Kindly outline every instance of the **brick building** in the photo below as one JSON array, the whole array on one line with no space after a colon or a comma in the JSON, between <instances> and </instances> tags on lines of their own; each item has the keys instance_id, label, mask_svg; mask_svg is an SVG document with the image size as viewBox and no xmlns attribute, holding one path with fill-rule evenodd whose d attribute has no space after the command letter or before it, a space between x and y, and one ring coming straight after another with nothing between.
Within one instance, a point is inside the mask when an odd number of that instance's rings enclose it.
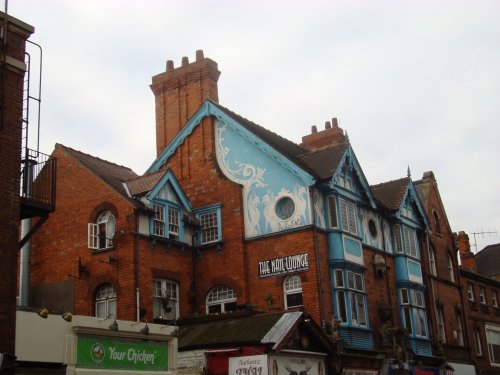
<instances>
[{"instance_id":1,"label":"brick building","mask_svg":"<svg viewBox=\"0 0 500 375\"><path fill-rule=\"evenodd\" d=\"M467 336L460 331L465 324L453 238L432 172L426 173L420 181L412 181L409 171L405 178L370 186L349 140L334 118L320 131L315 127L298 145L219 105L217 83L220 72L216 63L198 51L194 63L185 58L178 69L168 60L166 71L153 77L151 88L156 99L156 159L141 177L127 168L58 144L52 155L58 159L57 209L32 243L32 301L42 307L105 318L111 314L123 319L165 322L202 315L229 314L241 309L268 310L305 310L312 319L343 342L331 355L336 360L329 373L363 374L425 372L436 374L451 370L447 363L457 363L457 368L469 369Z\"/></svg>"},{"instance_id":2,"label":"brick building","mask_svg":"<svg viewBox=\"0 0 500 375\"><path fill-rule=\"evenodd\" d=\"M17 270L19 249L36 229L23 233L20 242L19 219L29 219L33 217L46 217L53 208L52 179L53 163L43 159L43 155L36 150L36 155L27 147L28 143L29 116L26 110L27 96L26 90L29 85L27 78L30 65L24 61L27 40L34 31L33 27L0 11L0 158L2 162L0 168L1 177L0 182L0 230L0 272L1 276L0 281L0 327L0 369L11 366L14 355L17 285ZM45 166L44 173L39 173Z\"/></svg>"},{"instance_id":3,"label":"brick building","mask_svg":"<svg viewBox=\"0 0 500 375\"><path fill-rule=\"evenodd\" d=\"M495 248L495 244L486 248L488 254L481 254L484 250L476 254L471 253L469 239L466 233L460 231L457 235L457 243L461 259L460 274L462 279L465 314L467 318L467 332L470 342L470 354L474 361L478 373L485 374L498 374L500 363L500 307L498 298L500 294L500 282L494 278L494 273L498 273L498 254L494 254L491 250ZM476 258L489 257L492 264L485 267L487 271L496 268L493 274L483 274L476 264Z\"/></svg>"}]
</instances>

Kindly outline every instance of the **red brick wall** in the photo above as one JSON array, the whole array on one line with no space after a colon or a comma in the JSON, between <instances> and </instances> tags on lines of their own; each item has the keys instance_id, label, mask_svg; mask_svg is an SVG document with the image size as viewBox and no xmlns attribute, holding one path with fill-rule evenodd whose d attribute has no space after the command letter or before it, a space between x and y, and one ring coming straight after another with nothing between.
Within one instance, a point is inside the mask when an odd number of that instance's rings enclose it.
<instances>
[{"instance_id":1,"label":"red brick wall","mask_svg":"<svg viewBox=\"0 0 500 375\"><path fill-rule=\"evenodd\" d=\"M421 253L425 284L427 288L426 295L426 301L432 333L435 340L438 334L437 321L437 308L442 309L446 336L446 344L444 348L449 360L467 361L468 336L465 329L465 315L463 309L463 301L461 293L456 251L455 252L453 234L448 223L446 212L443 206L436 181L432 172L425 172L422 180L423 204L430 223L431 232L428 237L428 243L434 250L437 276L431 276L427 240L425 235L421 237L422 248ZM458 340L453 333L458 329L457 314L461 316L464 345L460 347ZM454 281L452 281L449 268L449 256L452 260ZM436 215L439 220L439 231L437 227Z\"/></svg>"},{"instance_id":2,"label":"red brick wall","mask_svg":"<svg viewBox=\"0 0 500 375\"><path fill-rule=\"evenodd\" d=\"M34 237L32 243L32 266L31 282L33 286L69 279L78 275L78 257L89 274L82 274L80 279L75 279L73 314L94 315L93 299L96 288L103 282L108 282L116 286L119 305L135 307L134 265L133 260L134 220L132 204L66 153L61 146L56 146L52 155L58 159L56 209ZM88 223L96 220L96 208L100 207L111 206L116 213L116 227L119 232L115 235L113 257L117 257L118 261L111 264L106 263L110 252L96 253L88 247ZM118 313L119 317L130 316L120 309Z\"/></svg>"},{"instance_id":3,"label":"red brick wall","mask_svg":"<svg viewBox=\"0 0 500 375\"><path fill-rule=\"evenodd\" d=\"M8 63L0 63L0 87L2 100L0 118L0 176L0 228L0 280L0 338L0 352L14 353L14 337L17 289L16 284L19 231L19 216L20 210L19 187L19 173L21 165L20 157L21 153L21 130L23 81L24 73L13 68ZM3 46L3 40L0 41L2 45L1 53L24 63L25 41L33 31L16 27L10 19L7 47ZM3 27L4 17L2 12L0 19Z\"/></svg>"}]
</instances>

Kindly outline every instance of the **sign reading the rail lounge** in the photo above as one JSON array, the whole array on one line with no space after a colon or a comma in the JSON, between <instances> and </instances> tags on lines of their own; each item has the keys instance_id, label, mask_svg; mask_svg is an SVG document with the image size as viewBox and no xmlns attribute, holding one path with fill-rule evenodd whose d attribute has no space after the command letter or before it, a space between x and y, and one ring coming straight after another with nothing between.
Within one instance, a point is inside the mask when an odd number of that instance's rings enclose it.
<instances>
[{"instance_id":1,"label":"sign reading the rail lounge","mask_svg":"<svg viewBox=\"0 0 500 375\"><path fill-rule=\"evenodd\" d=\"M168 348L167 343L163 342L130 340L118 338L95 336L78 336L77 349L77 367L81 368L98 369L128 370L145 371L166 371L168 368Z\"/></svg>"},{"instance_id":2,"label":"sign reading the rail lounge","mask_svg":"<svg viewBox=\"0 0 500 375\"><path fill-rule=\"evenodd\" d=\"M260 261L258 265L259 271L259 278L267 277L309 270L309 261L307 253L302 253L300 254L272 259L270 260Z\"/></svg>"}]
</instances>

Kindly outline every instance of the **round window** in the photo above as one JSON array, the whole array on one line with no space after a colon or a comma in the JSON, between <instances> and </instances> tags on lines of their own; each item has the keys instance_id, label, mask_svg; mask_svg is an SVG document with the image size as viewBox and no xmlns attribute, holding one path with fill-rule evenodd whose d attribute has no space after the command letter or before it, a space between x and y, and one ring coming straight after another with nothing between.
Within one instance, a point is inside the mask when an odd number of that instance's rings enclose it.
<instances>
[{"instance_id":1,"label":"round window","mask_svg":"<svg viewBox=\"0 0 500 375\"><path fill-rule=\"evenodd\" d=\"M293 200L289 197L283 197L277 201L275 208L276 215L282 220L286 220L290 218L293 214L295 210L295 205Z\"/></svg>"},{"instance_id":2,"label":"round window","mask_svg":"<svg viewBox=\"0 0 500 375\"><path fill-rule=\"evenodd\" d=\"M374 220L373 219L369 219L368 223L368 227L370 234L373 238L376 238L377 236L377 226Z\"/></svg>"}]
</instances>

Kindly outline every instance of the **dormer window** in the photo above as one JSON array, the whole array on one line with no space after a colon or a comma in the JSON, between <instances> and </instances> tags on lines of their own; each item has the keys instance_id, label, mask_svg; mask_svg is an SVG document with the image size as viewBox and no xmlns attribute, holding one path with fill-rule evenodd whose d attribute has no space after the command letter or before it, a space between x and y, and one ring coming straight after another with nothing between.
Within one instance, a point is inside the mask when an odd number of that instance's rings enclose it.
<instances>
[{"instance_id":1,"label":"dormer window","mask_svg":"<svg viewBox=\"0 0 500 375\"><path fill-rule=\"evenodd\" d=\"M176 241L180 241L182 237L182 228L180 219L181 213L179 209L170 205L154 204L153 207L154 214L152 218L152 222L151 233L156 236L163 237Z\"/></svg>"},{"instance_id":2,"label":"dormer window","mask_svg":"<svg viewBox=\"0 0 500 375\"><path fill-rule=\"evenodd\" d=\"M419 258L417 242L416 233L415 228L410 228L404 225L403 226L396 224L394 227L395 247L397 253L401 253L406 252L406 255L410 256L414 258Z\"/></svg>"},{"instance_id":3,"label":"dormer window","mask_svg":"<svg viewBox=\"0 0 500 375\"><path fill-rule=\"evenodd\" d=\"M115 218L110 211L103 211L97 218L96 223L88 223L88 248L96 250L101 250L108 249L113 247L113 239L115 232L116 223Z\"/></svg>"},{"instance_id":4,"label":"dormer window","mask_svg":"<svg viewBox=\"0 0 500 375\"><path fill-rule=\"evenodd\" d=\"M340 212L343 232L344 231L354 235L357 235L356 217L355 213L356 207L354 203L346 200L342 198L339 198L340 208Z\"/></svg>"}]
</instances>

